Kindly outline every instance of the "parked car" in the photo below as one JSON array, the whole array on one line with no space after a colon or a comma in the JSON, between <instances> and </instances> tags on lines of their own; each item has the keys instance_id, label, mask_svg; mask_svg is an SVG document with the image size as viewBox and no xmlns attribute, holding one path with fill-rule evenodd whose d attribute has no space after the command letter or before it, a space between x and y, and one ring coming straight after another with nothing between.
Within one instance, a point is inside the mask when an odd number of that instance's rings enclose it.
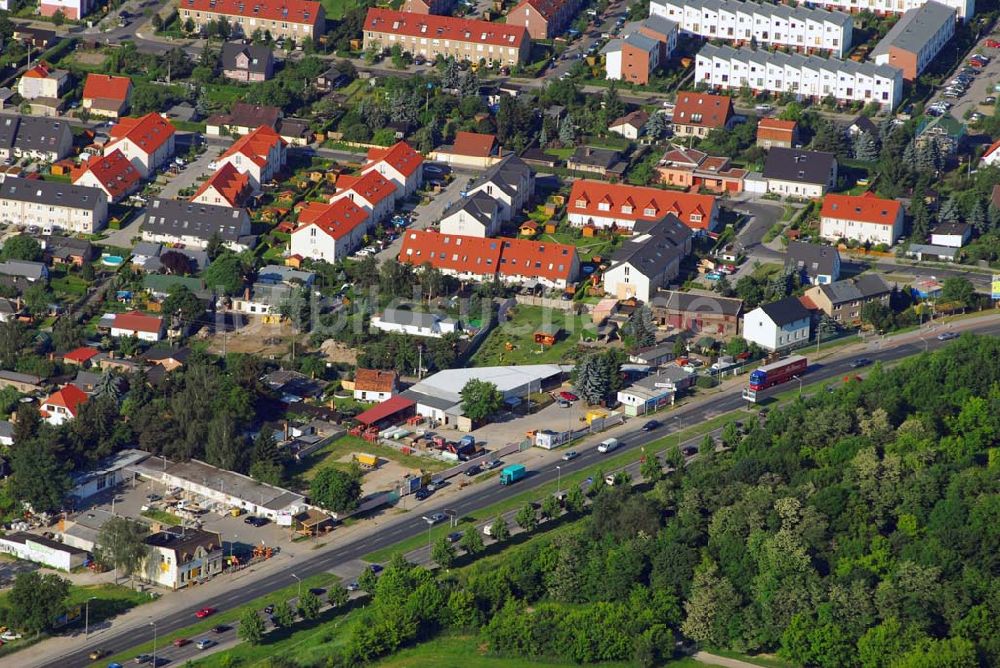
<instances>
[{"instance_id":1,"label":"parked car","mask_svg":"<svg viewBox=\"0 0 1000 668\"><path fill-rule=\"evenodd\" d=\"M475 465L465 470L465 475L469 477L473 477L479 474L483 471L482 467L478 465Z\"/></svg>"},{"instance_id":2,"label":"parked car","mask_svg":"<svg viewBox=\"0 0 1000 668\"><path fill-rule=\"evenodd\" d=\"M464 532L458 531L454 532L448 534L447 538L450 542L454 543L460 541Z\"/></svg>"},{"instance_id":3,"label":"parked car","mask_svg":"<svg viewBox=\"0 0 1000 668\"><path fill-rule=\"evenodd\" d=\"M243 521L247 524L256 528L262 527L269 523L269 519L255 516L249 516Z\"/></svg>"},{"instance_id":4,"label":"parked car","mask_svg":"<svg viewBox=\"0 0 1000 668\"><path fill-rule=\"evenodd\" d=\"M269 615L273 614L275 608L273 604L268 604L263 610L265 614Z\"/></svg>"},{"instance_id":5,"label":"parked car","mask_svg":"<svg viewBox=\"0 0 1000 668\"><path fill-rule=\"evenodd\" d=\"M557 399L557 403L560 407L567 408L572 406L572 402L569 401L561 398Z\"/></svg>"},{"instance_id":6,"label":"parked car","mask_svg":"<svg viewBox=\"0 0 1000 668\"><path fill-rule=\"evenodd\" d=\"M214 614L217 610L212 607L204 607L196 612L195 616L200 619L205 618Z\"/></svg>"},{"instance_id":7,"label":"parked car","mask_svg":"<svg viewBox=\"0 0 1000 668\"><path fill-rule=\"evenodd\" d=\"M567 401L574 402L578 400L578 396L571 392L566 391L562 391L558 394L561 398Z\"/></svg>"},{"instance_id":8,"label":"parked car","mask_svg":"<svg viewBox=\"0 0 1000 668\"><path fill-rule=\"evenodd\" d=\"M416 491L414 495L417 500L420 501L427 499L432 493L425 488L421 488Z\"/></svg>"},{"instance_id":9,"label":"parked car","mask_svg":"<svg viewBox=\"0 0 1000 668\"><path fill-rule=\"evenodd\" d=\"M992 39L986 39L985 46L989 48L1000 48L1000 40Z\"/></svg>"},{"instance_id":10,"label":"parked car","mask_svg":"<svg viewBox=\"0 0 1000 668\"><path fill-rule=\"evenodd\" d=\"M351 582L347 585L347 590L350 592L354 592L359 590L359 586L358 582L355 581Z\"/></svg>"},{"instance_id":11,"label":"parked car","mask_svg":"<svg viewBox=\"0 0 1000 668\"><path fill-rule=\"evenodd\" d=\"M682 453L686 456L692 456L698 452L698 448L694 445L686 445L681 448Z\"/></svg>"}]
</instances>

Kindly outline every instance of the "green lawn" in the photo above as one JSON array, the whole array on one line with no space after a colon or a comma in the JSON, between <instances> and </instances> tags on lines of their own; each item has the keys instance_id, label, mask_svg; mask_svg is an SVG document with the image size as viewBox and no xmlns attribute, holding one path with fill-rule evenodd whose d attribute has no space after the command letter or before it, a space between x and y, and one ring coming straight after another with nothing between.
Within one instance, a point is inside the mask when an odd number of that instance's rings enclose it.
<instances>
[{"instance_id":1,"label":"green lawn","mask_svg":"<svg viewBox=\"0 0 1000 668\"><path fill-rule=\"evenodd\" d=\"M66 273L56 274L50 278L50 285L55 292L62 293L68 295L81 296L86 293L88 284L77 274Z\"/></svg>"},{"instance_id":2,"label":"green lawn","mask_svg":"<svg viewBox=\"0 0 1000 668\"><path fill-rule=\"evenodd\" d=\"M182 520L177 516L162 510L152 508L141 513L143 516L150 519L165 525L176 526L181 524Z\"/></svg>"},{"instance_id":3,"label":"green lawn","mask_svg":"<svg viewBox=\"0 0 1000 668\"><path fill-rule=\"evenodd\" d=\"M594 335L594 327L588 315L580 316L553 310L543 311L542 307L519 305L513 310L513 318L492 331L472 359L472 366L485 366L505 364L541 364L572 360L575 356L576 346L582 335L589 338ZM544 324L550 324L561 329L557 342L553 345L544 347L534 342L534 333ZM512 344L513 350L507 350L506 343Z\"/></svg>"},{"instance_id":4,"label":"green lawn","mask_svg":"<svg viewBox=\"0 0 1000 668\"><path fill-rule=\"evenodd\" d=\"M308 456L302 461L290 467L289 474L305 487L319 469L329 465L345 469L349 466L349 462L339 460L354 453L366 453L392 460L401 465L416 471L420 469L430 472L443 470L453 465L447 462L434 458L415 455L406 455L388 446L373 444L355 436L345 435Z\"/></svg>"},{"instance_id":5,"label":"green lawn","mask_svg":"<svg viewBox=\"0 0 1000 668\"><path fill-rule=\"evenodd\" d=\"M218 624L236 624L246 609L261 609L267 605L283 600L294 598L298 590L298 582L287 586L255 599L239 607L222 611L180 630L159 636L157 642L159 647L166 646L178 638L196 639ZM131 648L112 657L105 658L90 665L102 668L110 663L131 664L136 655L152 652L152 636L149 641ZM315 587L325 588L340 580L329 572L302 578L302 590ZM93 615L93 606L90 611Z\"/></svg>"},{"instance_id":6,"label":"green lawn","mask_svg":"<svg viewBox=\"0 0 1000 668\"><path fill-rule=\"evenodd\" d=\"M617 243L610 237L585 237L567 230L561 229L551 234L545 233L540 236L540 240L571 245L576 247L582 261L588 261L594 256L608 257L614 249Z\"/></svg>"},{"instance_id":7,"label":"green lawn","mask_svg":"<svg viewBox=\"0 0 1000 668\"><path fill-rule=\"evenodd\" d=\"M325 10L327 19L340 20L350 10L358 6L357 0L321 0L321 3Z\"/></svg>"}]
</instances>

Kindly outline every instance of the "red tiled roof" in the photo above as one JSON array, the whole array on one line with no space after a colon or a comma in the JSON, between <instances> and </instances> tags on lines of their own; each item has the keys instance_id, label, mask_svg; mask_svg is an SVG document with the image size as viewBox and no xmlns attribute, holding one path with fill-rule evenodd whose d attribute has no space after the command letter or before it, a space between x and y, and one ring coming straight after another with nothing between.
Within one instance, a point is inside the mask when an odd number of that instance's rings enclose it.
<instances>
[{"instance_id":1,"label":"red tiled roof","mask_svg":"<svg viewBox=\"0 0 1000 668\"><path fill-rule=\"evenodd\" d=\"M247 157L260 167L266 165L270 150L276 145L285 145L286 143L272 127L265 125L261 125L232 144L218 159L220 161L237 154L241 154Z\"/></svg>"},{"instance_id":2,"label":"red tiled roof","mask_svg":"<svg viewBox=\"0 0 1000 668\"><path fill-rule=\"evenodd\" d=\"M84 99L105 99L123 102L127 100L131 85L130 77L121 77L94 73L90 73L87 77L84 88L83 95Z\"/></svg>"},{"instance_id":3,"label":"red tiled roof","mask_svg":"<svg viewBox=\"0 0 1000 668\"><path fill-rule=\"evenodd\" d=\"M355 419L362 424L368 425L374 424L397 413L413 408L416 405L414 401L405 398L400 395L397 395L387 400L356 416Z\"/></svg>"},{"instance_id":4,"label":"red tiled roof","mask_svg":"<svg viewBox=\"0 0 1000 668\"><path fill-rule=\"evenodd\" d=\"M787 121L778 119L764 118L758 123L757 134L757 138L791 140L794 134L797 125L795 121Z\"/></svg>"},{"instance_id":5,"label":"red tiled roof","mask_svg":"<svg viewBox=\"0 0 1000 668\"><path fill-rule=\"evenodd\" d=\"M341 176L337 182L337 191L335 196L349 190L362 197L373 206L387 198L395 195L395 185L376 170L372 170L361 176Z\"/></svg>"},{"instance_id":6,"label":"red tiled roof","mask_svg":"<svg viewBox=\"0 0 1000 668\"><path fill-rule=\"evenodd\" d=\"M79 406L87 401L88 396L82 389L72 384L68 384L63 387L52 394L42 402L43 406L47 404L64 407L75 418L78 414Z\"/></svg>"},{"instance_id":7,"label":"red tiled roof","mask_svg":"<svg viewBox=\"0 0 1000 668\"><path fill-rule=\"evenodd\" d=\"M411 175L423 164L423 156L403 141L401 141L391 147L387 148L370 148L367 154L368 164L365 169L371 167L374 163L385 162L401 173L405 178ZM428 15L429 18L442 18Z\"/></svg>"},{"instance_id":8,"label":"red tiled roof","mask_svg":"<svg viewBox=\"0 0 1000 668\"><path fill-rule=\"evenodd\" d=\"M147 153L152 154L162 146L175 132L174 126L159 114L150 113L139 118L131 117L122 118L110 129L111 142L106 146L105 150L119 140L129 139Z\"/></svg>"},{"instance_id":9,"label":"red tiled roof","mask_svg":"<svg viewBox=\"0 0 1000 668\"><path fill-rule=\"evenodd\" d=\"M642 110L637 110L615 120L609 124L609 128L613 128L629 124L637 129L641 129L645 126L649 119L649 114Z\"/></svg>"},{"instance_id":10,"label":"red tiled roof","mask_svg":"<svg viewBox=\"0 0 1000 668\"><path fill-rule=\"evenodd\" d=\"M82 165L80 169L72 171L72 182L76 183L83 175L89 172L100 182L111 198L116 200L129 192L141 180L141 176L125 155L120 150L116 149L106 156L93 156Z\"/></svg>"},{"instance_id":11,"label":"red tiled roof","mask_svg":"<svg viewBox=\"0 0 1000 668\"><path fill-rule=\"evenodd\" d=\"M568 213L636 221L643 220L652 221L659 220L671 213L677 216L684 224L693 229L707 229L717 205L715 196L664 190L655 188L615 184L592 180L576 180L573 185L567 204ZM633 207L628 214L621 208L626 205ZM603 203L608 203L608 210L603 210L598 206ZM697 220L692 218L700 216Z\"/></svg>"},{"instance_id":12,"label":"red tiled roof","mask_svg":"<svg viewBox=\"0 0 1000 668\"><path fill-rule=\"evenodd\" d=\"M825 196L820 216L889 226L893 226L901 209L901 203L895 200L878 198L870 192L860 196L854 196L829 194Z\"/></svg>"},{"instance_id":13,"label":"red tiled roof","mask_svg":"<svg viewBox=\"0 0 1000 668\"><path fill-rule=\"evenodd\" d=\"M1000 146L1000 140L997 140L987 148L985 152L983 153L982 158L986 158L997 150Z\"/></svg>"},{"instance_id":14,"label":"red tiled roof","mask_svg":"<svg viewBox=\"0 0 1000 668\"><path fill-rule=\"evenodd\" d=\"M426 262L439 269L474 275L493 275L541 278L552 280L572 280L577 264L576 248L570 245L509 238L485 238L457 235L446 235L431 231L410 230L404 234L399 260L418 266Z\"/></svg>"},{"instance_id":15,"label":"red tiled roof","mask_svg":"<svg viewBox=\"0 0 1000 668\"><path fill-rule=\"evenodd\" d=\"M358 368L355 374L355 389L359 390L379 392L388 392L392 391L396 384L398 377L396 371L375 370Z\"/></svg>"},{"instance_id":16,"label":"red tiled roof","mask_svg":"<svg viewBox=\"0 0 1000 668\"><path fill-rule=\"evenodd\" d=\"M732 102L730 96L682 91L678 94L673 116L673 123L684 125L695 125L712 129L724 127L732 114ZM697 118L700 113L700 120L692 120Z\"/></svg>"},{"instance_id":17,"label":"red tiled roof","mask_svg":"<svg viewBox=\"0 0 1000 668\"><path fill-rule=\"evenodd\" d=\"M460 131L456 135L453 146L452 153L459 155L464 155L478 157L488 157L493 154L497 140L495 135Z\"/></svg>"},{"instance_id":18,"label":"red tiled roof","mask_svg":"<svg viewBox=\"0 0 1000 668\"><path fill-rule=\"evenodd\" d=\"M136 311L124 313L119 313L115 315L112 327L116 329L120 329L137 332L158 333L161 331L163 322L162 318L156 316L152 316Z\"/></svg>"},{"instance_id":19,"label":"red tiled roof","mask_svg":"<svg viewBox=\"0 0 1000 668\"><path fill-rule=\"evenodd\" d=\"M275 21L310 24L315 24L321 12L321 3L305 0L179 0L178 9L213 14L220 14Z\"/></svg>"},{"instance_id":20,"label":"red tiled roof","mask_svg":"<svg viewBox=\"0 0 1000 668\"><path fill-rule=\"evenodd\" d=\"M479 20L401 12L378 8L369 8L363 28L366 32L370 31L423 38L518 48L528 39L527 30L522 26L508 25Z\"/></svg>"},{"instance_id":21,"label":"red tiled roof","mask_svg":"<svg viewBox=\"0 0 1000 668\"><path fill-rule=\"evenodd\" d=\"M26 71L23 76L30 78L48 78L52 71L54 71L52 67L45 61L40 61L37 65Z\"/></svg>"},{"instance_id":22,"label":"red tiled roof","mask_svg":"<svg viewBox=\"0 0 1000 668\"><path fill-rule=\"evenodd\" d=\"M332 204L309 202L299 211L299 226L293 234L313 225L317 226L334 239L340 239L357 227L366 224L368 214L348 198L344 198Z\"/></svg>"},{"instance_id":23,"label":"red tiled roof","mask_svg":"<svg viewBox=\"0 0 1000 668\"><path fill-rule=\"evenodd\" d=\"M240 173L231 163L227 162L214 173L198 190L190 200L195 201L210 188L214 188L230 206L236 208L242 206L253 190L247 173Z\"/></svg>"},{"instance_id":24,"label":"red tiled roof","mask_svg":"<svg viewBox=\"0 0 1000 668\"><path fill-rule=\"evenodd\" d=\"M62 358L65 360L81 364L91 359L99 353L97 349L90 347L79 347L66 353Z\"/></svg>"}]
</instances>

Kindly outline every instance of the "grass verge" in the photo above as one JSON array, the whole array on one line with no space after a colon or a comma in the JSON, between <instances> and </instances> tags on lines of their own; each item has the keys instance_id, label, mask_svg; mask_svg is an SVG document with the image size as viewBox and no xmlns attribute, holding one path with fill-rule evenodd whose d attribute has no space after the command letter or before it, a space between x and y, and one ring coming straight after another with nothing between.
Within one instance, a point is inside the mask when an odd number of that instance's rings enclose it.
<instances>
[{"instance_id":1,"label":"grass verge","mask_svg":"<svg viewBox=\"0 0 1000 668\"><path fill-rule=\"evenodd\" d=\"M178 517L172 514L162 510L152 508L142 512L142 516L165 525L174 526L179 526L183 521Z\"/></svg>"}]
</instances>

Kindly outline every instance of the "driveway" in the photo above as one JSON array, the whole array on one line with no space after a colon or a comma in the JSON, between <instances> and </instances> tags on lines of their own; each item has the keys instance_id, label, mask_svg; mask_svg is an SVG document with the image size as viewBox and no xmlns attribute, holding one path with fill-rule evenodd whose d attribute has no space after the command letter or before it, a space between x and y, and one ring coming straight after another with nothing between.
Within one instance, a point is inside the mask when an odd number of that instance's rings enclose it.
<instances>
[{"instance_id":1,"label":"driveway","mask_svg":"<svg viewBox=\"0 0 1000 668\"><path fill-rule=\"evenodd\" d=\"M173 176L161 190L159 196L163 198L179 199L178 194L183 189L197 185L213 174L209 164L225 151L228 146L206 145L206 150L194 161L190 163L181 170L179 174ZM185 149L196 135L189 133L185 135L179 135L179 139L186 139L185 142L178 141ZM180 146L177 152L181 153Z\"/></svg>"},{"instance_id":2,"label":"driveway","mask_svg":"<svg viewBox=\"0 0 1000 668\"><path fill-rule=\"evenodd\" d=\"M474 173L462 171L452 171L454 179L439 192L433 196L427 205L401 207L402 210L412 211L413 217L411 225L406 229L415 229L422 230L440 221L445 210L455 202L461 199L461 193L467 185L470 178L474 178ZM380 262L398 257L402 244L401 236L391 242L389 246L378 253L377 257ZM428 164L433 169L441 169L447 172L451 168L433 163L425 163L425 168ZM432 172L425 170L425 179L439 177L441 172Z\"/></svg>"}]
</instances>

